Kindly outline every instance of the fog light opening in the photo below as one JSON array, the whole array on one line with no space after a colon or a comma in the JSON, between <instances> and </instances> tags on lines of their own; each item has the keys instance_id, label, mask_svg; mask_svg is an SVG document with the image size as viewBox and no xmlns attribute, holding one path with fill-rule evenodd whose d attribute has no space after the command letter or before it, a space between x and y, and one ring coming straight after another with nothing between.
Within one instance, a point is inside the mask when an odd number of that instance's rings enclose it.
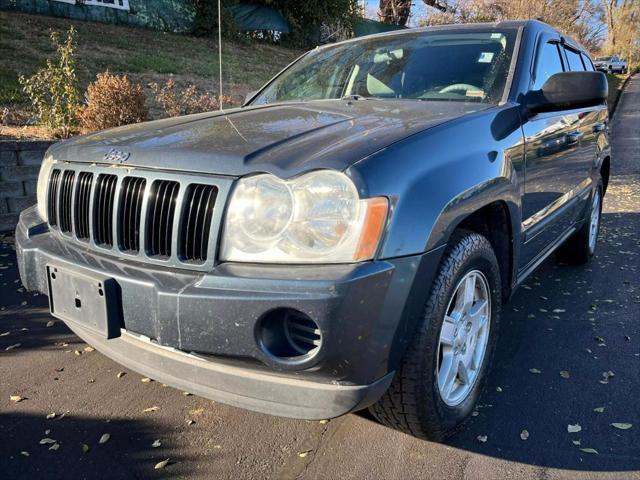
<instances>
[{"instance_id":1,"label":"fog light opening","mask_svg":"<svg viewBox=\"0 0 640 480\"><path fill-rule=\"evenodd\" d=\"M259 323L258 330L258 341L264 351L272 356L282 359L288 359L313 356L320 348L322 341L322 336L319 326L305 314L296 310L288 308L280 308L271 311L263 316Z\"/></svg>"}]
</instances>

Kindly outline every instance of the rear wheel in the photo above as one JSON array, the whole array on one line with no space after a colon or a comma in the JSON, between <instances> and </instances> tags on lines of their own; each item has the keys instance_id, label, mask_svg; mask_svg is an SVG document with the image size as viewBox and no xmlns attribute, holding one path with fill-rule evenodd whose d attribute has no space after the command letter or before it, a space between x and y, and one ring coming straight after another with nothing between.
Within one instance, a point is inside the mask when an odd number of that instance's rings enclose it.
<instances>
[{"instance_id":1,"label":"rear wheel","mask_svg":"<svg viewBox=\"0 0 640 480\"><path fill-rule=\"evenodd\" d=\"M589 206L589 211L588 216L583 225L578 231L565 242L560 251L562 259L573 264L583 264L589 261L595 252L600 226L601 217L603 192L602 184L600 181L592 196Z\"/></svg>"},{"instance_id":2,"label":"rear wheel","mask_svg":"<svg viewBox=\"0 0 640 480\"><path fill-rule=\"evenodd\" d=\"M470 415L480 395L496 343L500 311L500 275L497 260L490 243L485 237L474 232L462 231L455 235L444 256L428 297L418 330L389 389L377 403L370 407L372 414L382 423L420 438L441 440L455 432Z\"/></svg>"}]
</instances>

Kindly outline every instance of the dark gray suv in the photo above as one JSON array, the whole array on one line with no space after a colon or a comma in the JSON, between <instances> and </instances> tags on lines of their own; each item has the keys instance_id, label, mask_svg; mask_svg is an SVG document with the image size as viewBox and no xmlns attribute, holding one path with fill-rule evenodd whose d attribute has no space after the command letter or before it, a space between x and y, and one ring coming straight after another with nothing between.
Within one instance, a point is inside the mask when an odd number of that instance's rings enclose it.
<instances>
[{"instance_id":1,"label":"dark gray suv","mask_svg":"<svg viewBox=\"0 0 640 480\"><path fill-rule=\"evenodd\" d=\"M23 212L16 233L19 267L26 288L48 294L52 314L107 356L158 381L219 401L262 412L308 419L325 419L368 407L381 422L423 438L440 439L453 432L470 415L481 392L496 344L501 308L518 285L556 249L570 262L586 262L594 253L610 166L606 78L595 70L584 48L544 24L531 21L415 29L372 36L315 49L291 64L238 109L163 120L86 135L50 147L40 171L37 205Z\"/></svg>"}]
</instances>

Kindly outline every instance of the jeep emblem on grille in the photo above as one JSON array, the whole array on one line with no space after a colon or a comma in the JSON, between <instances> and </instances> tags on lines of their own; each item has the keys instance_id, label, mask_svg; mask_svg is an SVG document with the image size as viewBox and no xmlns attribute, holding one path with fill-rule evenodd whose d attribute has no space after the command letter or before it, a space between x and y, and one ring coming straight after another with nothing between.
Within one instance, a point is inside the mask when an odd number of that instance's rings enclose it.
<instances>
[{"instance_id":1,"label":"jeep emblem on grille","mask_svg":"<svg viewBox=\"0 0 640 480\"><path fill-rule=\"evenodd\" d=\"M112 149L104 155L104 161L114 163L123 163L128 160L130 156L130 152L120 151Z\"/></svg>"}]
</instances>

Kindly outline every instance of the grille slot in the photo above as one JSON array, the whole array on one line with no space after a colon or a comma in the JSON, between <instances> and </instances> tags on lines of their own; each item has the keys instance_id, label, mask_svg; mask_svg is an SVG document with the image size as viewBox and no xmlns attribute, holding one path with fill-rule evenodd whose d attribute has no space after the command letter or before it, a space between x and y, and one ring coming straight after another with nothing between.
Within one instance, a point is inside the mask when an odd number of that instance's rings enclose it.
<instances>
[{"instance_id":1,"label":"grille slot","mask_svg":"<svg viewBox=\"0 0 640 480\"><path fill-rule=\"evenodd\" d=\"M140 227L142 205L146 183L145 178L135 177L126 177L122 183L119 206L118 223L118 234L119 248L126 252L133 252L137 253L139 251Z\"/></svg>"},{"instance_id":2,"label":"grille slot","mask_svg":"<svg viewBox=\"0 0 640 480\"><path fill-rule=\"evenodd\" d=\"M94 225L94 240L96 244L110 247L113 246L113 212L117 179L117 175L102 174L98 176L96 184L93 213Z\"/></svg>"},{"instance_id":3,"label":"grille slot","mask_svg":"<svg viewBox=\"0 0 640 480\"><path fill-rule=\"evenodd\" d=\"M48 221L51 226L56 226L58 223L57 214L58 216L58 198L59 184L61 173L60 169L56 169L52 171L50 179L48 195L47 202L47 209Z\"/></svg>"},{"instance_id":4,"label":"grille slot","mask_svg":"<svg viewBox=\"0 0 640 480\"><path fill-rule=\"evenodd\" d=\"M162 180L157 180L152 184L147 215L146 246L148 255L152 257L170 257L172 250L172 236L174 219L179 188L179 183L174 181Z\"/></svg>"},{"instance_id":5,"label":"grille slot","mask_svg":"<svg viewBox=\"0 0 640 480\"><path fill-rule=\"evenodd\" d=\"M62 232L68 233L72 232L72 208L73 188L75 176L75 172L67 170L63 174L60 186L59 217L60 228Z\"/></svg>"},{"instance_id":6,"label":"grille slot","mask_svg":"<svg viewBox=\"0 0 640 480\"><path fill-rule=\"evenodd\" d=\"M213 210L217 194L217 189L214 185L192 184L187 191L183 204L183 208L180 238L180 258L186 261L203 262L207 261L208 247Z\"/></svg>"},{"instance_id":7,"label":"grille slot","mask_svg":"<svg viewBox=\"0 0 640 480\"><path fill-rule=\"evenodd\" d=\"M309 354L318 348L321 344L321 334L320 330L315 322L304 315L289 311L288 310L285 321L285 333L292 347L297 351L299 355L305 355Z\"/></svg>"},{"instance_id":8,"label":"grille slot","mask_svg":"<svg viewBox=\"0 0 640 480\"><path fill-rule=\"evenodd\" d=\"M89 172L79 172L76 186L74 210L75 232L77 238L85 240L89 239L90 233L89 220L90 222L90 199L91 189L93 182L93 174Z\"/></svg>"}]
</instances>

